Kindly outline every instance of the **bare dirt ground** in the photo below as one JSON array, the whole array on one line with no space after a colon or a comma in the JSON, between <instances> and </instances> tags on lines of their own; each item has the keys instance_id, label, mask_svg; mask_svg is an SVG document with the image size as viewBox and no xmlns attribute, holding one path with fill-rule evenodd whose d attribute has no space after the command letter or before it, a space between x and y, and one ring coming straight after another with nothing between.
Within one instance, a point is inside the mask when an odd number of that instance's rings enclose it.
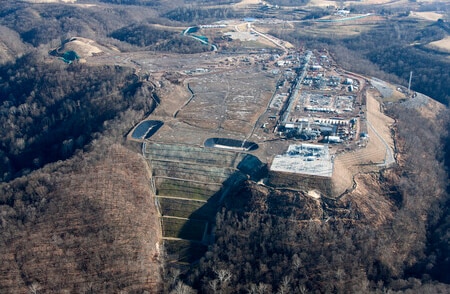
<instances>
[{"instance_id":1,"label":"bare dirt ground","mask_svg":"<svg viewBox=\"0 0 450 294\"><path fill-rule=\"evenodd\" d=\"M394 143L391 134L390 130L390 126L394 123L394 120L381 112L380 102L376 100L369 91L367 99L367 119L376 130L377 133L381 136L383 141L388 144L388 145L392 150L394 147Z\"/></svg>"},{"instance_id":2,"label":"bare dirt ground","mask_svg":"<svg viewBox=\"0 0 450 294\"><path fill-rule=\"evenodd\" d=\"M262 1L260 0L243 0L240 2L235 4L234 6L237 7L241 8L244 7L252 5L256 5L260 3Z\"/></svg>"},{"instance_id":3,"label":"bare dirt ground","mask_svg":"<svg viewBox=\"0 0 450 294\"><path fill-rule=\"evenodd\" d=\"M86 38L78 37L74 37L69 42L64 45L64 49L69 50L76 50L78 54L82 55L84 57L89 56L93 56L94 54L98 54L103 52L103 51L97 43L93 40L88 39Z\"/></svg>"},{"instance_id":4,"label":"bare dirt ground","mask_svg":"<svg viewBox=\"0 0 450 294\"><path fill-rule=\"evenodd\" d=\"M379 170L380 166L384 164L388 154L388 147L393 153L394 143L390 133L390 125L394 122L393 119L382 113L380 108L380 104L371 93L368 93L367 100L367 120L373 128L368 128L369 139L365 148L362 148L346 153L337 156L334 163L334 171L333 175L334 191L337 196L353 186L353 176L361 172L367 172Z\"/></svg>"},{"instance_id":5,"label":"bare dirt ground","mask_svg":"<svg viewBox=\"0 0 450 294\"><path fill-rule=\"evenodd\" d=\"M159 119L165 122L164 126L150 139L153 141L178 143L182 142L193 145L202 145L205 140L210 137L225 137L237 139L245 139L251 134L258 118L266 108L275 87L276 77L252 66L226 71L218 72L201 75L184 77L183 83L176 86L167 84L162 95L161 104L151 115L152 119ZM188 89L188 85L194 94L192 95Z\"/></svg>"},{"instance_id":6,"label":"bare dirt ground","mask_svg":"<svg viewBox=\"0 0 450 294\"><path fill-rule=\"evenodd\" d=\"M58 53L63 53L69 51L75 51L80 58L80 62L86 62L86 59L101 55L109 56L115 54L119 54L120 52L116 47L112 46L106 46L102 45L91 39L76 36L70 39L58 48L56 49Z\"/></svg>"}]
</instances>

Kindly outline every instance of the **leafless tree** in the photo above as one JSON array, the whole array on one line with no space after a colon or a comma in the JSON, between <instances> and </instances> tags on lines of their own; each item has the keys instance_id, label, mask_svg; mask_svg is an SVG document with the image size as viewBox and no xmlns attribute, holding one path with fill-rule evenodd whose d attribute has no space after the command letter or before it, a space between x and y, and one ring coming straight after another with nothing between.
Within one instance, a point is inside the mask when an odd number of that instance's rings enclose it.
<instances>
[{"instance_id":1,"label":"leafless tree","mask_svg":"<svg viewBox=\"0 0 450 294\"><path fill-rule=\"evenodd\" d=\"M214 272L215 272L217 276L221 286L228 284L232 277L232 275L230 271L225 269L215 269Z\"/></svg>"},{"instance_id":2,"label":"leafless tree","mask_svg":"<svg viewBox=\"0 0 450 294\"><path fill-rule=\"evenodd\" d=\"M253 283L251 283L250 286L249 290L248 288L249 293L254 294L263 294L270 293L270 288L272 288L268 285L263 283L260 283L257 285Z\"/></svg>"},{"instance_id":3,"label":"leafless tree","mask_svg":"<svg viewBox=\"0 0 450 294\"><path fill-rule=\"evenodd\" d=\"M281 282L277 293L280 294L292 293L291 292L290 286L291 278L289 276L285 276Z\"/></svg>"},{"instance_id":4,"label":"leafless tree","mask_svg":"<svg viewBox=\"0 0 450 294\"><path fill-rule=\"evenodd\" d=\"M186 285L180 281L179 280L177 284L175 287L170 293L173 294L193 294L197 292L192 289L192 288Z\"/></svg>"},{"instance_id":5,"label":"leafless tree","mask_svg":"<svg viewBox=\"0 0 450 294\"><path fill-rule=\"evenodd\" d=\"M40 284L36 281L32 283L29 287L30 293L33 294L37 294L38 292L41 288Z\"/></svg>"},{"instance_id":6,"label":"leafless tree","mask_svg":"<svg viewBox=\"0 0 450 294\"><path fill-rule=\"evenodd\" d=\"M219 289L219 280L217 279L213 279L215 280L211 280L208 282L209 290L210 288L213 294L218 293Z\"/></svg>"}]
</instances>

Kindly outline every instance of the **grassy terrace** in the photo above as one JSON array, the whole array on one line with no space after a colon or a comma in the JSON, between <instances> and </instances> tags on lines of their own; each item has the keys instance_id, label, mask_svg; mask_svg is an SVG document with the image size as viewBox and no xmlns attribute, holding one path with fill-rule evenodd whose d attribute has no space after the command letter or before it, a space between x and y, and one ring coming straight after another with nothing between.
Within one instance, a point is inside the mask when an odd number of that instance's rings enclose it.
<instances>
[{"instance_id":1,"label":"grassy terrace","mask_svg":"<svg viewBox=\"0 0 450 294\"><path fill-rule=\"evenodd\" d=\"M152 161L151 164L153 171L153 177L166 177L175 178L208 183L221 183L225 181L235 170L231 168L226 168L211 166L200 165L189 163L182 162L162 161Z\"/></svg>"},{"instance_id":2,"label":"grassy terrace","mask_svg":"<svg viewBox=\"0 0 450 294\"><path fill-rule=\"evenodd\" d=\"M173 197L188 198L194 200L207 200L218 191L221 189L221 185L215 184L211 184L192 182L181 180L170 179L164 178L155 178L156 190L156 194L159 196L168 196Z\"/></svg>"},{"instance_id":3,"label":"grassy terrace","mask_svg":"<svg viewBox=\"0 0 450 294\"><path fill-rule=\"evenodd\" d=\"M186 263L191 263L201 258L201 257L206 251L207 247L199 243L193 242L186 240L165 240L164 242L166 250L168 254L168 261L171 262Z\"/></svg>"},{"instance_id":4,"label":"grassy terrace","mask_svg":"<svg viewBox=\"0 0 450 294\"><path fill-rule=\"evenodd\" d=\"M169 198L163 198L157 197L161 208L161 212L163 216L171 216L185 218L191 218L207 220L212 218L215 216L217 208L217 204L214 204L213 201L206 203L192 200L188 200Z\"/></svg>"},{"instance_id":5,"label":"grassy terrace","mask_svg":"<svg viewBox=\"0 0 450 294\"><path fill-rule=\"evenodd\" d=\"M206 252L206 246L202 243L205 232L209 230L207 225L214 222L220 198L219 191L225 187L221 184L225 182L237 171L236 167L244 156L238 153L210 148L165 144L150 143L145 145L144 155L152 169L157 198L162 216L162 224L165 250L168 254L170 262L175 262L179 264L187 264L199 259Z\"/></svg>"},{"instance_id":6,"label":"grassy terrace","mask_svg":"<svg viewBox=\"0 0 450 294\"><path fill-rule=\"evenodd\" d=\"M165 237L171 237L184 239L189 240L202 241L204 232L207 226L207 222L200 220L188 220L173 218L163 217L163 233Z\"/></svg>"},{"instance_id":7,"label":"grassy terrace","mask_svg":"<svg viewBox=\"0 0 450 294\"><path fill-rule=\"evenodd\" d=\"M163 159L166 161L174 161L189 162L202 165L225 166L233 167L235 163L237 155L236 153L224 151L208 148L208 149L199 147L170 145L154 144L147 144L144 153L145 153L145 157L153 161Z\"/></svg>"}]
</instances>

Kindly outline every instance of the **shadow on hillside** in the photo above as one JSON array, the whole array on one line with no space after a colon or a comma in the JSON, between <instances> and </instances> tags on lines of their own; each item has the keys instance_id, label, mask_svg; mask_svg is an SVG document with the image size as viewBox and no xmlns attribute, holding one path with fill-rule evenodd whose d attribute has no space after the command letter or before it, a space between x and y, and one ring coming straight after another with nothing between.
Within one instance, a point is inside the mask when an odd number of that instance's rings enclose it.
<instances>
[{"instance_id":1,"label":"shadow on hillside","mask_svg":"<svg viewBox=\"0 0 450 294\"><path fill-rule=\"evenodd\" d=\"M256 157L252 155L246 155L241 162L237 165L238 170L228 177L222 184L221 189L208 198L207 202L189 215L189 220L185 222L178 232L177 237L185 240L168 240L166 247L167 252L173 257L172 260L181 263L192 263L200 259L206 252L208 246L214 242L214 238L212 230L216 220L216 216L226 197L236 191L243 183L249 179L257 181L267 175L267 165L263 163Z\"/></svg>"}]
</instances>

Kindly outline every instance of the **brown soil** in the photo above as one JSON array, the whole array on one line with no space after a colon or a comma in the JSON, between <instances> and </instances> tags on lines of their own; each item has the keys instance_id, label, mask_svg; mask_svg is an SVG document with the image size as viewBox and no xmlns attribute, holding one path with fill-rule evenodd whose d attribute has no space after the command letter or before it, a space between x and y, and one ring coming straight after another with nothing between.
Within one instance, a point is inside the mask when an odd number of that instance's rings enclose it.
<instances>
[{"instance_id":1,"label":"brown soil","mask_svg":"<svg viewBox=\"0 0 450 294\"><path fill-rule=\"evenodd\" d=\"M376 165L383 163L386 157L386 149L385 142L393 151L394 143L390 131L390 125L394 122L393 119L385 115L381 112L380 103L375 99L371 93L367 94L367 119L376 131L376 133L370 128L368 128L369 139L366 146L347 153L336 156L333 175L334 193L338 195L351 188L353 183L352 179L354 175L363 172L376 171L381 168Z\"/></svg>"},{"instance_id":2,"label":"brown soil","mask_svg":"<svg viewBox=\"0 0 450 294\"><path fill-rule=\"evenodd\" d=\"M360 174L355 177L355 181L358 188L346 195L345 200L351 202L354 209L358 211L361 215L361 218L376 226L382 225L393 218L394 214L394 207L393 202L383 190L377 174Z\"/></svg>"}]
</instances>

